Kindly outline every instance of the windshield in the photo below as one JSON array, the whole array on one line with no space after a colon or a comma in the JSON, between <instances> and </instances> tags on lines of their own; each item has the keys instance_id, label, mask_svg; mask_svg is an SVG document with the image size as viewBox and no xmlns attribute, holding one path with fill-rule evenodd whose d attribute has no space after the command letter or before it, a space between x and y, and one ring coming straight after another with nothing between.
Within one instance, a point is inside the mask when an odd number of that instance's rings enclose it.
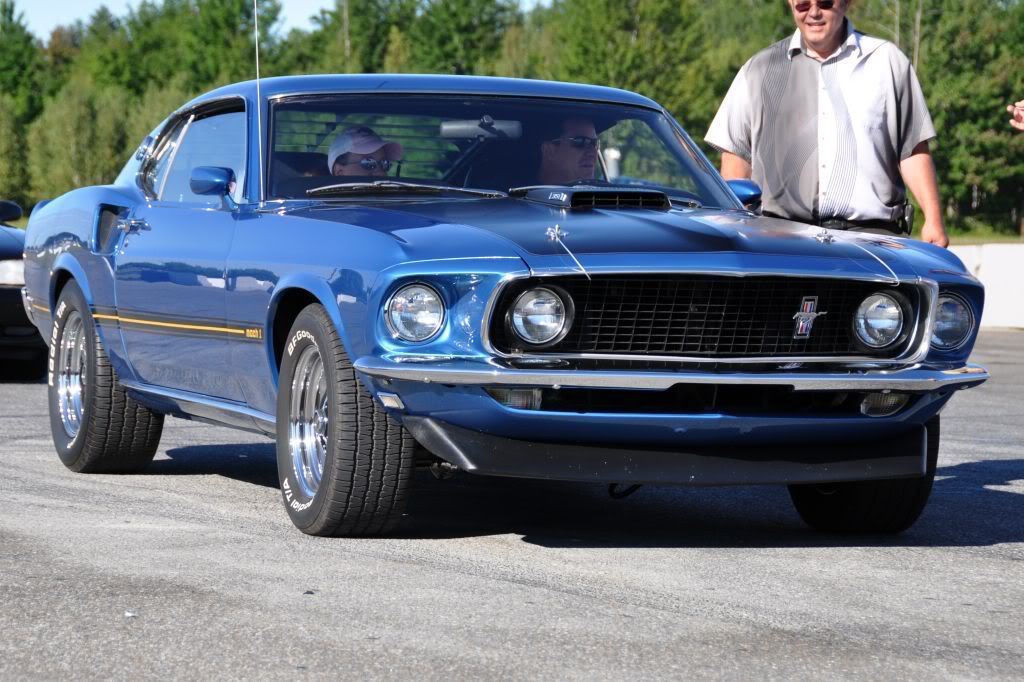
<instances>
[{"instance_id":1,"label":"windshield","mask_svg":"<svg viewBox=\"0 0 1024 682\"><path fill-rule=\"evenodd\" d=\"M436 186L439 192L472 189L504 193L515 188L534 186L610 185L659 190L695 206L736 207L721 181L693 146L662 113L639 107L558 100L486 96L388 95L363 96L339 95L284 99L273 104L268 185L268 196L273 199L305 199L311 196L364 196L378 186L383 194L401 193L399 183ZM337 188L350 183L361 186L357 192Z\"/></svg>"}]
</instances>

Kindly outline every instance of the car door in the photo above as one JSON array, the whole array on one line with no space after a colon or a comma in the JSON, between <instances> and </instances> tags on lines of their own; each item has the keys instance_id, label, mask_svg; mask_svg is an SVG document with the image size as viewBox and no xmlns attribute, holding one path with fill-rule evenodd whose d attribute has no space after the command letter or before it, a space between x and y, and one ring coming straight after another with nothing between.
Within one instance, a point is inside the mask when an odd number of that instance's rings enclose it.
<instances>
[{"instance_id":1,"label":"car door","mask_svg":"<svg viewBox=\"0 0 1024 682\"><path fill-rule=\"evenodd\" d=\"M190 191L191 170L201 166L220 166L234 170L238 196L246 161L246 127L244 107L237 99L229 105L191 112L172 124L157 145L153 160L143 166L142 183L149 200L139 204L122 224L125 233L114 258L117 315L127 354L137 377L146 384L231 400L239 400L240 392L228 361L231 336L245 333L226 324L225 283L226 258L234 236L237 214L234 203L221 197L201 196Z\"/></svg>"}]
</instances>

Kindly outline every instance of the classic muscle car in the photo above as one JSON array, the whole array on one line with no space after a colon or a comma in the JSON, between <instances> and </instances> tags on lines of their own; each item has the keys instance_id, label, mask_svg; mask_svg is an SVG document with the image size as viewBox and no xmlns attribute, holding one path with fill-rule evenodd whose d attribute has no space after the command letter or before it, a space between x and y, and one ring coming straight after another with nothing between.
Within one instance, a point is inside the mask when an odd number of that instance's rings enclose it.
<instances>
[{"instance_id":1,"label":"classic muscle car","mask_svg":"<svg viewBox=\"0 0 1024 682\"><path fill-rule=\"evenodd\" d=\"M726 184L680 125L659 104L631 92L576 84L471 77L366 75L279 78L226 86L185 104L146 139L112 185L77 189L34 211L27 231L24 304L49 344L49 399L53 437L62 463L78 472L131 472L154 458L165 414L248 429L275 437L284 507L299 530L316 535L378 534L391 530L404 512L415 468L620 484L787 484L799 515L813 527L837 531L897 532L915 522L931 491L939 446L939 412L956 391L983 383L987 371L968 363L983 305L983 288L949 251L908 239L828 230L759 216L746 208L760 193L748 183Z\"/></svg>"},{"instance_id":2,"label":"classic muscle car","mask_svg":"<svg viewBox=\"0 0 1024 682\"><path fill-rule=\"evenodd\" d=\"M28 320L22 304L21 291L24 285L23 265L24 231L3 223L19 220L22 216L21 206L11 201L0 200L0 378L18 378L29 377L37 380L45 374L46 347L37 330Z\"/></svg>"}]
</instances>

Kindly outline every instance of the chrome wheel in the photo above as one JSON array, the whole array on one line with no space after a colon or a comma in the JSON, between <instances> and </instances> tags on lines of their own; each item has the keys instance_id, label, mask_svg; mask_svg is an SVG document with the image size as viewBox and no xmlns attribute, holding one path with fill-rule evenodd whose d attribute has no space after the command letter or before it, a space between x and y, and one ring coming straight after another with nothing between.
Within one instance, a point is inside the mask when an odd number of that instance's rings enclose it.
<instances>
[{"instance_id":1,"label":"chrome wheel","mask_svg":"<svg viewBox=\"0 0 1024 682\"><path fill-rule=\"evenodd\" d=\"M289 444L295 477L303 495L310 499L314 497L319 487L327 454L329 418L327 385L322 358L316 345L312 343L303 349L297 361L291 384L291 397L289 409Z\"/></svg>"},{"instance_id":2,"label":"chrome wheel","mask_svg":"<svg viewBox=\"0 0 1024 682\"><path fill-rule=\"evenodd\" d=\"M62 425L68 437L73 439L81 427L84 410L84 397L87 355L85 326L81 314L73 309L66 319L57 355L57 364L54 368L58 402L58 410Z\"/></svg>"}]
</instances>

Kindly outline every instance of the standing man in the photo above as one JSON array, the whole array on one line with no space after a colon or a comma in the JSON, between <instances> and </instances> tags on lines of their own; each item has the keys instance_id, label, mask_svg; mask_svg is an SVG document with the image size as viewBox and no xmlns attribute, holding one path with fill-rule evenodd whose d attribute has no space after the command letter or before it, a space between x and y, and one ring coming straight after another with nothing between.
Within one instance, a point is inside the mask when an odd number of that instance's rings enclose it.
<instances>
[{"instance_id":1,"label":"standing man","mask_svg":"<svg viewBox=\"0 0 1024 682\"><path fill-rule=\"evenodd\" d=\"M722 152L722 174L726 179L751 178L762 187L764 214L833 228L909 234L906 187L913 193L926 216L921 239L942 246L949 245L942 219L937 180L928 142L936 135L916 74L908 59L892 43L856 32L846 13L853 0L788 0L797 29L790 37L759 52L740 69L704 139Z\"/></svg>"}]
</instances>

